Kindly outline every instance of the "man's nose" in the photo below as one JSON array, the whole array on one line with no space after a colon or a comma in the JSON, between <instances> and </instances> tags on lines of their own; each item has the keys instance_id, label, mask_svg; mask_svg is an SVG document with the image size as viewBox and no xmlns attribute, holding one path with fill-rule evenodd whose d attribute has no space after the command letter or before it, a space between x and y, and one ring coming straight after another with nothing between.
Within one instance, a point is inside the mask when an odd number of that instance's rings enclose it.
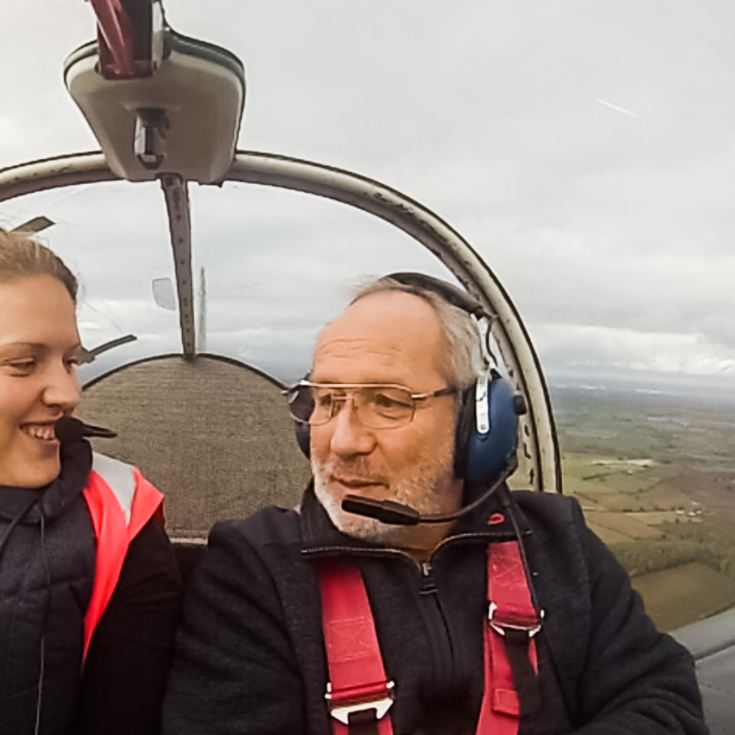
<instances>
[{"instance_id":1,"label":"man's nose","mask_svg":"<svg viewBox=\"0 0 735 735\"><path fill-rule=\"evenodd\" d=\"M371 430L362 425L358 417L354 401L350 397L336 407L336 413L330 421L332 432L330 442L330 450L336 455L342 457L352 456L358 454L368 454L375 447L375 439Z\"/></svg>"},{"instance_id":2,"label":"man's nose","mask_svg":"<svg viewBox=\"0 0 735 735\"><path fill-rule=\"evenodd\" d=\"M42 395L43 401L48 407L57 407L66 412L70 412L78 405L80 398L80 391L76 371L65 364L61 363L50 368L47 378L47 382Z\"/></svg>"}]
</instances>

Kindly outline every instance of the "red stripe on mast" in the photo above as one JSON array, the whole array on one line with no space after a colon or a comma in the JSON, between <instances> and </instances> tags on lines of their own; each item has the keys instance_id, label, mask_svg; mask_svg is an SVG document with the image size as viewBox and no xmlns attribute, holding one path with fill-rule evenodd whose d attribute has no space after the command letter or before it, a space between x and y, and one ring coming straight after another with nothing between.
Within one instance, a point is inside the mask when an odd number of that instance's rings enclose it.
<instances>
[{"instance_id":1,"label":"red stripe on mast","mask_svg":"<svg viewBox=\"0 0 735 735\"><path fill-rule=\"evenodd\" d=\"M98 22L99 71L105 78L128 79L148 76L152 73L151 52L152 17L151 0L90 0Z\"/></svg>"}]
</instances>

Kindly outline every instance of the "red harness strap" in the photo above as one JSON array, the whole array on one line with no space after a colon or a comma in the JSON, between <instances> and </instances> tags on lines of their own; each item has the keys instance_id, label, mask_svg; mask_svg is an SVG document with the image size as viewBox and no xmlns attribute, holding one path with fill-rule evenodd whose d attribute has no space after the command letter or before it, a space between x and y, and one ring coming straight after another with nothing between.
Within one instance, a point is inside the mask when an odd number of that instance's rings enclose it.
<instances>
[{"instance_id":1,"label":"red harness strap","mask_svg":"<svg viewBox=\"0 0 735 735\"><path fill-rule=\"evenodd\" d=\"M540 630L541 621L532 601L518 541L493 543L488 550L488 618L484 634L485 688L476 735L517 735L521 714L531 714L540 707L536 677L538 666L534 636Z\"/></svg>"},{"instance_id":2,"label":"red harness strap","mask_svg":"<svg viewBox=\"0 0 735 735\"><path fill-rule=\"evenodd\" d=\"M322 605L322 624L330 681L325 695L333 721L333 735L393 735L393 730L388 712L393 702L395 684L386 677L372 613L361 573L356 565L334 560L322 560L318 565ZM484 634L485 688L476 735L517 735L521 714L532 713L539 705L536 677L538 666L534 637L542 624L532 601L518 541L491 544L488 550L488 618Z\"/></svg>"},{"instance_id":3,"label":"red harness strap","mask_svg":"<svg viewBox=\"0 0 735 735\"><path fill-rule=\"evenodd\" d=\"M333 722L333 735L361 735L366 734L393 735L392 725L387 713L393 702L393 683L387 680L369 601L359 568L354 565L326 559L318 564L322 604L322 625L330 680L325 694Z\"/></svg>"}]
</instances>

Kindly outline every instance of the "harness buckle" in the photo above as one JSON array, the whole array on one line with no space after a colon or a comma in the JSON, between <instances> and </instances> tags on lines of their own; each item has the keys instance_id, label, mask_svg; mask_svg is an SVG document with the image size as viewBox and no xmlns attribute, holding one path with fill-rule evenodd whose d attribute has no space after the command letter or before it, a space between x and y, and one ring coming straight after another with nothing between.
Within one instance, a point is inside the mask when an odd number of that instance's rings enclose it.
<instances>
[{"instance_id":1,"label":"harness buckle","mask_svg":"<svg viewBox=\"0 0 735 735\"><path fill-rule=\"evenodd\" d=\"M327 682L327 689L324 696L327 701L331 717L349 727L351 716L357 714L373 710L375 714L375 720L380 720L385 716L394 703L394 694L395 682L391 680L374 687L361 687L358 691L343 690L337 693L333 692L331 682ZM372 696L382 694L383 696Z\"/></svg>"},{"instance_id":2,"label":"harness buckle","mask_svg":"<svg viewBox=\"0 0 735 735\"><path fill-rule=\"evenodd\" d=\"M541 630L545 613L544 610L539 610L538 615L533 617L513 617L507 616L502 618L496 615L499 607L491 600L488 607L488 621L490 626L495 632L504 637L507 631L523 631L527 633L529 639L533 638Z\"/></svg>"}]
</instances>

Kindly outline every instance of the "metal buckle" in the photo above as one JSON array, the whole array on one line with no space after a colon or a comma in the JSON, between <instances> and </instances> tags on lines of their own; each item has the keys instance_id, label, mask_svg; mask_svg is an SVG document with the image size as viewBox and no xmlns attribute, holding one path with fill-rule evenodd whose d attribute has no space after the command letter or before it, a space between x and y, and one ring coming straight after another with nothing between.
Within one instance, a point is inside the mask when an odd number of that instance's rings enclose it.
<instances>
[{"instance_id":1,"label":"metal buckle","mask_svg":"<svg viewBox=\"0 0 735 735\"><path fill-rule=\"evenodd\" d=\"M534 637L542 628L542 622L545 614L544 610L540 610L538 614L538 622L530 625L517 622L502 622L495 620L495 614L498 608L496 604L491 601L488 608L488 620L489 624L493 630L502 636L506 636L506 630L516 630L528 632L529 639Z\"/></svg>"},{"instance_id":2,"label":"metal buckle","mask_svg":"<svg viewBox=\"0 0 735 735\"><path fill-rule=\"evenodd\" d=\"M333 698L331 682L327 682L327 690L324 696L329 704L329 710L331 717L348 727L350 715L357 713L366 711L371 709L375 711L375 719L380 721L387 713L395 701L393 691L395 687L394 681L390 681L386 683L386 688L388 692L387 696L372 700L356 702L351 704L346 704L332 705Z\"/></svg>"}]
</instances>

